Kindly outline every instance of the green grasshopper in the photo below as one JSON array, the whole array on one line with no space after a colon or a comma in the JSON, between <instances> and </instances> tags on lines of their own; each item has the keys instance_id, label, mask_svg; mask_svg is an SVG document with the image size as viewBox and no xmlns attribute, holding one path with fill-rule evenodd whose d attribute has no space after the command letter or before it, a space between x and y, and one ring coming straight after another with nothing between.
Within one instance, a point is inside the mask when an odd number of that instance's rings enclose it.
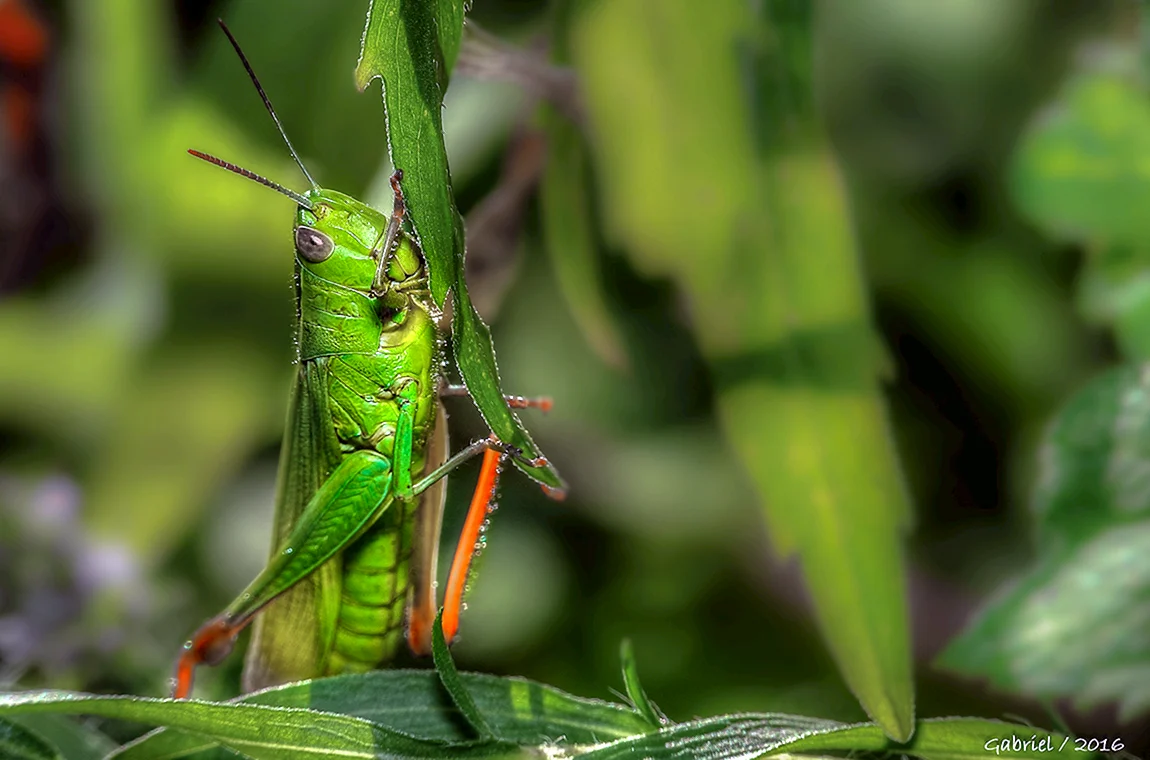
<instances>
[{"instance_id":1,"label":"green grasshopper","mask_svg":"<svg viewBox=\"0 0 1150 760\"><path fill-rule=\"evenodd\" d=\"M440 396L466 394L466 389L442 382L443 344L423 253L406 225L401 168L393 174L394 208L389 216L347 195L318 187L299 158L238 43L220 21L291 154L313 189L301 194L221 159L193 150L190 154L267 186L297 202L295 225L298 367L280 459L273 550L267 566L223 612L202 626L185 646L177 665L173 696L183 698L191 692L195 667L219 662L229 654L240 631L255 619L254 633L245 663L243 689L249 691L294 680L376 668L394 657L405 636L413 653L428 654L436 611L435 578L447 474L473 455L484 452L483 468L449 576L445 599L444 632L449 641L455 636L472 555L505 457L514 457L532 468L547 465L490 436L449 457L445 414ZM507 397L511 407L549 409L550 400Z\"/></svg>"}]
</instances>

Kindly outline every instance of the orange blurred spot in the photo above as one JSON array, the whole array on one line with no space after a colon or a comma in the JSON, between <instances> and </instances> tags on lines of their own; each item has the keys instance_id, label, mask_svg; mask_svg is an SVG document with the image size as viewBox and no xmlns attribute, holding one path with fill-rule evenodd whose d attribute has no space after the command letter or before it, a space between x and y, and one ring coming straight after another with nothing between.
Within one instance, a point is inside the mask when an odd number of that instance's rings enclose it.
<instances>
[{"instance_id":1,"label":"orange blurred spot","mask_svg":"<svg viewBox=\"0 0 1150 760\"><path fill-rule=\"evenodd\" d=\"M35 126L34 115L34 107L32 95L26 90L13 84L4 87L0 94L6 133L10 138L13 145L13 154L22 155L31 141Z\"/></svg>"},{"instance_id":2,"label":"orange blurred spot","mask_svg":"<svg viewBox=\"0 0 1150 760\"><path fill-rule=\"evenodd\" d=\"M557 488L543 484L540 484L541 490L551 499L555 501L564 501L567 496L567 492L565 489Z\"/></svg>"},{"instance_id":3,"label":"orange blurred spot","mask_svg":"<svg viewBox=\"0 0 1150 760\"><path fill-rule=\"evenodd\" d=\"M0 57L13 65L29 68L37 66L45 60L49 44L47 29L28 9L21 0L0 0Z\"/></svg>"}]
</instances>

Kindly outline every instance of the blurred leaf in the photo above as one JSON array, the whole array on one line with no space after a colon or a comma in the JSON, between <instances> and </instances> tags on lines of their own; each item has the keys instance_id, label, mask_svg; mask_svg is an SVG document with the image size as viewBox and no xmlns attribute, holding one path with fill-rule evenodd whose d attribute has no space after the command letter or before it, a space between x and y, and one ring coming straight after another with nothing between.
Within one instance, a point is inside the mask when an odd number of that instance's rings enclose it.
<instances>
[{"instance_id":1,"label":"blurred leaf","mask_svg":"<svg viewBox=\"0 0 1150 760\"><path fill-rule=\"evenodd\" d=\"M547 252L554 267L557 284L580 330L590 346L603 361L617 369L627 368L629 364L623 341L604 295L600 267L587 195L587 171L585 150L577 127L549 107L544 106L544 122L547 130L548 152L540 199L540 204Z\"/></svg>"},{"instance_id":2,"label":"blurred leaf","mask_svg":"<svg viewBox=\"0 0 1150 760\"><path fill-rule=\"evenodd\" d=\"M939 664L968 674L986 677L998 687L1045 699L1074 698L1083 708L1102 702L1117 702L1126 718L1150 710L1150 593L1150 565L1144 561L1150 549L1150 375L1144 367L1125 367L1103 374L1069 401L1048 431L1042 451L1040 478L1033 505L1038 522L1039 560L1031 571L989 603L967 630L946 649Z\"/></svg>"},{"instance_id":3,"label":"blurred leaf","mask_svg":"<svg viewBox=\"0 0 1150 760\"><path fill-rule=\"evenodd\" d=\"M617 369L628 369L629 361L623 340L605 297L589 193L589 171L587 149L579 126L552 105L548 104L540 108L541 120L546 131L547 155L540 195L540 209L547 252L553 265L557 284L584 338L602 361ZM570 64L568 32L576 4L573 0L561 0L553 10L553 61L565 66Z\"/></svg>"},{"instance_id":4,"label":"blurred leaf","mask_svg":"<svg viewBox=\"0 0 1150 760\"><path fill-rule=\"evenodd\" d=\"M457 363L468 391L487 424L499 439L520 449L528 460L540 457L541 453L518 417L509 408L504 398L489 329L477 312L469 297L461 268L453 291L453 344ZM561 494L566 492L566 484L548 460L540 467L529 466L517 456L512 461L517 468L550 489L556 489Z\"/></svg>"},{"instance_id":5,"label":"blurred leaf","mask_svg":"<svg viewBox=\"0 0 1150 760\"><path fill-rule=\"evenodd\" d=\"M1125 357L1136 360L1150 358L1150 246L1137 247L1116 244L1097 247L1085 263L1078 283L1077 300L1079 308L1087 319L1113 326Z\"/></svg>"},{"instance_id":6,"label":"blurred leaf","mask_svg":"<svg viewBox=\"0 0 1150 760\"><path fill-rule=\"evenodd\" d=\"M110 738L96 730L64 716L42 714L40 715L25 715L11 721L48 739L66 760L100 760L117 746ZM0 752L0 756L9 757ZM0 726L5 721L0 720Z\"/></svg>"},{"instance_id":7,"label":"blurred leaf","mask_svg":"<svg viewBox=\"0 0 1150 760\"><path fill-rule=\"evenodd\" d=\"M718 409L729 440L760 493L779 552L799 550L822 630L847 681L870 715L892 736L907 739L915 726L900 531L910 514L888 428L880 384L887 362L873 330L839 173L813 120L810 87L809 6L784 0L764 4L764 17L738 1L713 4L704 15L687 6L637 0L611 3L583 3L572 27L572 56L585 84L609 229L647 273L674 278L686 295L694 330L719 388Z\"/></svg>"},{"instance_id":8,"label":"blurred leaf","mask_svg":"<svg viewBox=\"0 0 1150 760\"><path fill-rule=\"evenodd\" d=\"M23 361L7 361L0 364L0 420L17 422L28 429L49 435L82 440L104 420L122 382L130 371L135 352L132 339L117 328L115 317L103 310L87 312L85 318L79 318L79 313L62 302L14 298L0 303L0 348L6 356L35 358ZM85 382L75 383L75 377L84 377Z\"/></svg>"},{"instance_id":9,"label":"blurred leaf","mask_svg":"<svg viewBox=\"0 0 1150 760\"><path fill-rule=\"evenodd\" d=\"M408 0L372 0L355 79L362 90L376 77L382 78L392 164L404 172L403 189L414 227L428 264L431 290L436 305L444 304L449 287L453 295L453 347L462 378L485 421L500 440L522 450L527 460L542 456L528 432L504 400L490 332L475 309L468 294L463 262L465 249L463 223L455 206L443 138L441 110L444 90L460 44L463 16L462 0L437 0L435 5ZM565 491L566 485L550 463L534 468L515 458L511 459L519 469L549 488Z\"/></svg>"},{"instance_id":10,"label":"blurred leaf","mask_svg":"<svg viewBox=\"0 0 1150 760\"><path fill-rule=\"evenodd\" d=\"M1040 456L1041 469L1032 506L1038 521L1037 528L1042 548L1056 554L1083 543L1092 535L1111 527L1118 521L1135 517L1150 508L1150 468L1146 464L1150 447L1150 377L1144 367L1131 365L1107 371L1071 397L1055 418L1046 434Z\"/></svg>"},{"instance_id":11,"label":"blurred leaf","mask_svg":"<svg viewBox=\"0 0 1150 760\"><path fill-rule=\"evenodd\" d=\"M958 240L905 214L897 223L885 222L880 230L863 232L864 239L874 240L868 262L871 279L880 299L895 301L900 312L906 313L916 326L915 332L927 338L938 354L962 369L965 383L996 399L1019 418L1044 414L1079 381L1083 366L1087 364L1088 339L1074 309L1067 303L1064 288L1051 273L1048 259L1022 256L1018 247L993 240Z\"/></svg>"},{"instance_id":12,"label":"blurred leaf","mask_svg":"<svg viewBox=\"0 0 1150 760\"><path fill-rule=\"evenodd\" d=\"M195 524L210 497L244 461L253 447L270 438L281 423L287 368L278 371L267 358L219 341L201 346L186 345L151 356L131 383L125 386L114 423L97 458L84 512L86 525L97 540L130 548L133 557L147 567L168 554Z\"/></svg>"},{"instance_id":13,"label":"blurred leaf","mask_svg":"<svg viewBox=\"0 0 1150 760\"><path fill-rule=\"evenodd\" d=\"M1150 206L1150 166L1145 158L1150 154L1150 104L1144 91L1125 78L1095 72L1073 79L1054 111L1037 123L1018 151L1012 173L1012 186L1017 202L1028 215L1050 233L1070 239L1144 246L1150 244L1150 224L1145 215L1134 211Z\"/></svg>"},{"instance_id":14,"label":"blurred leaf","mask_svg":"<svg viewBox=\"0 0 1150 760\"><path fill-rule=\"evenodd\" d=\"M0 757L13 760L63 760L63 756L37 733L10 721L0 718Z\"/></svg>"},{"instance_id":15,"label":"blurred leaf","mask_svg":"<svg viewBox=\"0 0 1150 760\"><path fill-rule=\"evenodd\" d=\"M133 168L127 157L136 155L139 146L147 142L172 83L169 53L173 49L165 6L141 0L120 0L110 3L90 3L80 0L69 4L73 17L77 55L72 58L78 85L73 88L75 97L79 98L84 128L81 133L88 145L83 155L90 194L117 221L126 222L132 207L119 204L120 197L106 191L113 187L117 193L130 193L135 184L130 180Z\"/></svg>"},{"instance_id":16,"label":"blurred leaf","mask_svg":"<svg viewBox=\"0 0 1150 760\"><path fill-rule=\"evenodd\" d=\"M365 2L317 3L306 0L278 0L274 2L228 2L223 17L248 56L287 133L311 173L321 185L359 196L386 155L386 141L379 138L382 122L377 103L361 96L349 74L361 41ZM287 158L289 154L231 46L220 31L210 24L203 32L202 51L193 71L197 92L221 110L221 118L229 129L242 129L247 142L258 141L259 154ZM303 177L289 160L273 178L299 190L304 186ZM381 208L391 208L390 192Z\"/></svg>"}]
</instances>

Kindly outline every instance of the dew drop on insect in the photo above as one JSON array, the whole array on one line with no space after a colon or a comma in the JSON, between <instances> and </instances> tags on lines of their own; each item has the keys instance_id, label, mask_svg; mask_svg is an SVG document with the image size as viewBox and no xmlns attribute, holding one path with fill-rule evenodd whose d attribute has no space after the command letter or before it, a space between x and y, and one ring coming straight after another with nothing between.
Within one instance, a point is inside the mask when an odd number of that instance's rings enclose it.
<instances>
[{"instance_id":1,"label":"dew drop on insect","mask_svg":"<svg viewBox=\"0 0 1150 760\"><path fill-rule=\"evenodd\" d=\"M467 602L461 602L461 611L467 611L469 606ZM470 586L469 584L465 586L464 593L470 593Z\"/></svg>"},{"instance_id":2,"label":"dew drop on insect","mask_svg":"<svg viewBox=\"0 0 1150 760\"><path fill-rule=\"evenodd\" d=\"M283 554L286 555L290 555L294 553L294 549L292 547L288 547L284 549Z\"/></svg>"}]
</instances>

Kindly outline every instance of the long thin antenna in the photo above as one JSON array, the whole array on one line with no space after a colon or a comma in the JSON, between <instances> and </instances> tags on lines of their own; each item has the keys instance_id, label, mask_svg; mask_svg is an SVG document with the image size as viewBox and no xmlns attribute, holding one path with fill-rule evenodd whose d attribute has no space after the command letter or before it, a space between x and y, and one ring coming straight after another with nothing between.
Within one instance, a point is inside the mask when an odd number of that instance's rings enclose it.
<instances>
[{"instance_id":1,"label":"long thin antenna","mask_svg":"<svg viewBox=\"0 0 1150 760\"><path fill-rule=\"evenodd\" d=\"M304 196L249 170L205 153L189 148L188 153L196 157L257 182L278 192L292 199L302 206L310 210L314 209L313 204Z\"/></svg>"},{"instance_id":2,"label":"long thin antenna","mask_svg":"<svg viewBox=\"0 0 1150 760\"><path fill-rule=\"evenodd\" d=\"M218 23L234 48L279 132L295 161L314 190L320 190L318 185L307 170L291 143L269 99L261 85L254 71L239 44L228 28L223 20L219 17Z\"/></svg>"}]
</instances>

